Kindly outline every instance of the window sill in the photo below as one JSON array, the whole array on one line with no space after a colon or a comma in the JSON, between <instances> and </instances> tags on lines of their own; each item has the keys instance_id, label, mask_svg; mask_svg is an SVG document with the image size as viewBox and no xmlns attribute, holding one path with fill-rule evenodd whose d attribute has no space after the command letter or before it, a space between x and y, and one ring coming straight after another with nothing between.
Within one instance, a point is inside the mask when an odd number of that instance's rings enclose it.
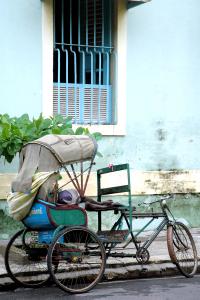
<instances>
[{"instance_id":1,"label":"window sill","mask_svg":"<svg viewBox=\"0 0 200 300\"><path fill-rule=\"evenodd\" d=\"M79 127L81 127L88 128L91 133L95 132L99 132L104 136L125 136L126 134L126 130L125 126L117 125L86 125L88 126L83 125L79 124L81 125L73 125L73 129L75 130Z\"/></svg>"}]
</instances>

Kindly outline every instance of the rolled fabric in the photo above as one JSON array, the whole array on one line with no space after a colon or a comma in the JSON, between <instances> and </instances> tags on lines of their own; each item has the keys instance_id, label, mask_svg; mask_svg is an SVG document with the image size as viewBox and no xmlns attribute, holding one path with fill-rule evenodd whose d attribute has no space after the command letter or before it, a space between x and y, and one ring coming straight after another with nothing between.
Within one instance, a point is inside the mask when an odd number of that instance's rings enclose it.
<instances>
[{"instance_id":1,"label":"rolled fabric","mask_svg":"<svg viewBox=\"0 0 200 300\"><path fill-rule=\"evenodd\" d=\"M50 176L56 172L37 172L33 177L30 193L25 193L19 192L9 193L8 197L7 198L7 202L10 216L14 219L18 221L20 221L24 219L28 214L31 208L36 195L38 191L38 190L43 183L47 181Z\"/></svg>"}]
</instances>

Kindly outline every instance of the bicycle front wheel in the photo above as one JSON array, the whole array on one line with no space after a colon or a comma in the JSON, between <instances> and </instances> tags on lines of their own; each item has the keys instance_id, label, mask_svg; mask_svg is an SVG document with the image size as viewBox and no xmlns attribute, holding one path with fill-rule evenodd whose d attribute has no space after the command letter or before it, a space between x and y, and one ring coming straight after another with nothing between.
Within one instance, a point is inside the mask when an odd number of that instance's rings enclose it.
<instances>
[{"instance_id":1,"label":"bicycle front wheel","mask_svg":"<svg viewBox=\"0 0 200 300\"><path fill-rule=\"evenodd\" d=\"M81 293L86 292L93 288L102 278L105 268L106 259L104 246L97 236L96 234L86 228L80 227L74 227L65 229L56 236L49 248L48 255L48 265L49 271L55 283L63 290L70 293Z\"/></svg>"},{"instance_id":2,"label":"bicycle front wheel","mask_svg":"<svg viewBox=\"0 0 200 300\"><path fill-rule=\"evenodd\" d=\"M170 257L172 261L177 267L181 274L188 278L193 276L196 273L198 264L197 252L194 240L188 228L184 224L179 222L176 222L172 225L168 226L167 233L167 243L169 254Z\"/></svg>"}]
</instances>

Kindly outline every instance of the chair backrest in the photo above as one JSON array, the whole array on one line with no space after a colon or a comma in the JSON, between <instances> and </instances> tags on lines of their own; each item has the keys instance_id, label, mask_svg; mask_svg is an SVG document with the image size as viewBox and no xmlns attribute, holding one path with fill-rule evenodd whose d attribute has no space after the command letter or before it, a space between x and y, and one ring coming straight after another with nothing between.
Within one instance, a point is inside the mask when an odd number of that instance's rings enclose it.
<instances>
[{"instance_id":1,"label":"chair backrest","mask_svg":"<svg viewBox=\"0 0 200 300\"><path fill-rule=\"evenodd\" d=\"M129 164L120 164L118 165L110 165L109 167L103 168L97 170L97 199L100 203L103 195L117 194L120 193L128 193L128 207L131 211L132 207L131 192L130 173ZM125 175L127 180L127 184L118 186L114 186L103 188L102 187L102 176L109 173L112 175L111 173L117 172L125 170ZM101 229L101 212L98 212L98 225L100 231Z\"/></svg>"},{"instance_id":2,"label":"chair backrest","mask_svg":"<svg viewBox=\"0 0 200 300\"><path fill-rule=\"evenodd\" d=\"M131 192L130 179L130 175L129 164L120 164L118 165L112 165L108 167L97 170L97 187L98 197L98 201L100 201L102 195L105 195L119 193L127 192L129 193ZM115 172L122 171L122 170L126 170L127 174L127 185L115 186L110 187L106 188L101 188L101 181L102 175Z\"/></svg>"}]
</instances>

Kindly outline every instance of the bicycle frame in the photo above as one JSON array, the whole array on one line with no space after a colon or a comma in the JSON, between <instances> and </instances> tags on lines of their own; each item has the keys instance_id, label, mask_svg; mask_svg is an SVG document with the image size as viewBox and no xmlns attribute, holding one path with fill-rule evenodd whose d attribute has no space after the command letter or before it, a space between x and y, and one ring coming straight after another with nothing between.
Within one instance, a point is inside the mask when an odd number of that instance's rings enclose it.
<instances>
[{"instance_id":1,"label":"bicycle frame","mask_svg":"<svg viewBox=\"0 0 200 300\"><path fill-rule=\"evenodd\" d=\"M132 230L130 233L131 237L129 239L126 243L122 248L124 249L132 242L133 242L137 252L140 248L146 249L147 250L162 230L167 226L175 221L175 219L169 208L165 202L164 204L164 200L169 198L169 197L162 199L148 204L150 204L158 202L160 204L162 212L158 213L151 212L149 213L140 213L134 212L132 213L132 217L137 219L140 218L151 218L135 235ZM156 219L158 219L159 218L163 218L151 235L141 244L137 239L140 234L147 228L148 228L151 223ZM124 219L126 223L129 230L130 230L129 218L126 216L128 215L126 211L121 208L120 210L121 214L118 220L116 221L111 230L115 228L121 228ZM114 244L109 248L108 256L111 254L112 257L111 251L115 246ZM173 220L170 220L168 213L170 214ZM116 252L115 255L116 257Z\"/></svg>"}]
</instances>

